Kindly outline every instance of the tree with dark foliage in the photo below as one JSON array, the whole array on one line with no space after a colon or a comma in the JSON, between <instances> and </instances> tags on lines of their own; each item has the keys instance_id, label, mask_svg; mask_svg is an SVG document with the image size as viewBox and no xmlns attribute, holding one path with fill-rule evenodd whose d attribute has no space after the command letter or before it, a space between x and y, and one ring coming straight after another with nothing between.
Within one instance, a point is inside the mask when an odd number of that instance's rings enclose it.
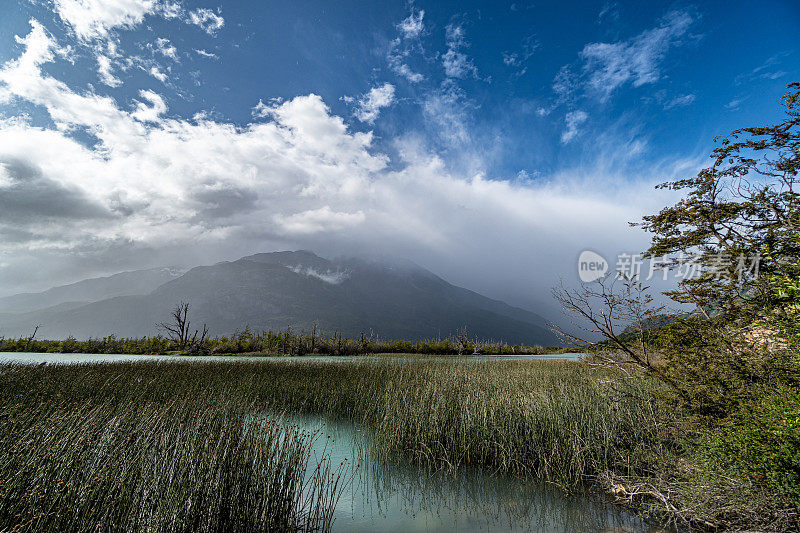
<instances>
[{"instance_id":1,"label":"tree with dark foliage","mask_svg":"<svg viewBox=\"0 0 800 533\"><path fill-rule=\"evenodd\" d=\"M737 129L724 139L712 154L713 164L695 177L662 184L660 188L687 192L684 199L656 214L644 217L642 228L653 234L652 244L647 253L650 257L666 257L674 266L690 253L701 267L699 276L684 280L678 289L667 294L677 301L694 304L705 310L731 318L762 316L765 310L783 312L782 299L773 287L776 277L797 276L800 252L800 193L798 189L798 173L800 169L800 83L792 83L783 98L786 119L778 124Z\"/></svg>"}]
</instances>

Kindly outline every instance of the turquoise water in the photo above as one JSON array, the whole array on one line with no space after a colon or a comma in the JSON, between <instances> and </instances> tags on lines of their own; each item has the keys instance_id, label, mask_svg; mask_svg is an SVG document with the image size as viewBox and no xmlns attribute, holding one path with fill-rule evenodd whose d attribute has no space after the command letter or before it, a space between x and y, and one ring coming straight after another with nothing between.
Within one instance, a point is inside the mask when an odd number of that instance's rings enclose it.
<instances>
[{"instance_id":1,"label":"turquoise water","mask_svg":"<svg viewBox=\"0 0 800 533\"><path fill-rule=\"evenodd\" d=\"M483 471L461 469L456 472L432 472L402 460L380 458L370 445L370 434L349 423L329 420L315 416L294 416L289 420L309 431L318 431L313 454L318 458L328 454L334 465L345 464L344 476L353 478L344 488L335 510L333 532L476 532L499 531L564 532L648 532L665 531L648 523L599 496L581 495L568 495L554 485L510 477L490 475Z\"/></svg>"},{"instance_id":2,"label":"turquoise water","mask_svg":"<svg viewBox=\"0 0 800 533\"><path fill-rule=\"evenodd\" d=\"M387 458L378 455L373 448L370 433L349 422L331 420L318 416L289 415L287 422L317 435L312 452L312 463L328 456L333 465L343 464L342 476L349 481L344 487L334 512L333 531L338 533L395 532L455 532L520 531L549 532L651 532L662 531L599 495L565 493L556 486L532 480L490 474L483 470L460 469L455 472L432 472L398 457ZM296 357L163 356L19 353L0 353L0 363L41 364L63 364L154 360L186 363L196 361L328 361L332 363L379 358L419 360L418 356L323 357L319 356ZM550 359L554 356L469 356L469 360ZM577 359L582 354L569 354L568 359Z\"/></svg>"}]
</instances>

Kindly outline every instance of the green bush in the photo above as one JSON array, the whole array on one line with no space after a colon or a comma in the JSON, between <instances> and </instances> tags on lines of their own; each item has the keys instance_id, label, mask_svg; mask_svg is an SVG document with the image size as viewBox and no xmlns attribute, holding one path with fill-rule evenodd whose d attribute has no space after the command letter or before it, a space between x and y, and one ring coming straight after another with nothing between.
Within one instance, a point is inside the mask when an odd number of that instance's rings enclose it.
<instances>
[{"instance_id":1,"label":"green bush","mask_svg":"<svg viewBox=\"0 0 800 533\"><path fill-rule=\"evenodd\" d=\"M782 276L774 276L771 281L774 292L777 298L782 305L777 314L773 317L771 321L775 328L788 342L791 346L797 347L800 343L800 275L794 275L786 274ZM795 269L799 268L795 264Z\"/></svg>"},{"instance_id":2,"label":"green bush","mask_svg":"<svg viewBox=\"0 0 800 533\"><path fill-rule=\"evenodd\" d=\"M707 450L713 463L734 474L746 476L755 483L773 487L795 502L800 504L800 388L781 388L744 404L732 415L706 433Z\"/></svg>"}]
</instances>

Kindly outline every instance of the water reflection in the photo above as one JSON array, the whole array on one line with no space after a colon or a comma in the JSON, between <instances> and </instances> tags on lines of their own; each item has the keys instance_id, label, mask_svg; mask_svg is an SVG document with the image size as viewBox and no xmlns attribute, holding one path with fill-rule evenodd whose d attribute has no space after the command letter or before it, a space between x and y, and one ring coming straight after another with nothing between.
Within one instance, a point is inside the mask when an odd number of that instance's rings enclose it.
<instances>
[{"instance_id":1,"label":"water reflection","mask_svg":"<svg viewBox=\"0 0 800 533\"><path fill-rule=\"evenodd\" d=\"M320 433L315 445L315 455L329 454L334 465L346 460L352 480L344 490L335 511L333 531L348 532L436 532L519 531L553 532L606 531L664 531L653 527L619 507L589 495L567 495L555 486L503 476L491 476L482 471L461 469L457 472L431 472L403 460L380 458L372 445L368 434L348 423L332 421L312 416L292 417L293 422Z\"/></svg>"}]
</instances>

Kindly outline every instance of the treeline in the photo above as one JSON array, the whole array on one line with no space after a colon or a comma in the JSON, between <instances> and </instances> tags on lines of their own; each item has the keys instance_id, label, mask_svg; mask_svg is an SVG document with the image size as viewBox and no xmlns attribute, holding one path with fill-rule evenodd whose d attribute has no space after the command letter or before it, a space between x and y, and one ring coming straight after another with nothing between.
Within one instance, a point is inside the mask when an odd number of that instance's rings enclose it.
<instances>
[{"instance_id":1,"label":"treeline","mask_svg":"<svg viewBox=\"0 0 800 533\"><path fill-rule=\"evenodd\" d=\"M675 458L657 458L653 475L646 479L619 475L612 481L621 493L649 497L678 518L707 529L797 531L800 512L800 83L792 83L784 96L785 120L778 124L736 129L711 153L713 164L694 177L661 184L659 188L682 192L682 199L635 224L651 233L651 245L644 256L675 271L680 283L664 294L691 311L668 315L666 306L657 301L635 271L614 273L577 288L556 287L554 294L566 312L605 342L585 341L589 365L618 369L627 381L636 376L655 378L660 385L657 397L677 416L672 430L679 440Z\"/></svg>"},{"instance_id":2,"label":"treeline","mask_svg":"<svg viewBox=\"0 0 800 533\"><path fill-rule=\"evenodd\" d=\"M103 338L80 340L71 337L65 340L39 340L28 338L8 339L0 338L0 352L15 352L158 355L165 354L210 355L243 354L263 354L289 356L318 355L344 356L380 353L450 355L481 355L494 354L505 355L548 354L567 353L574 350L563 347L546 347L535 345L515 345L502 342L466 339L466 331L444 339L414 341L402 340L385 340L362 335L358 338L348 338L339 333L311 332L295 332L291 330L254 332L247 328L232 335L206 338L192 343L183 343L179 340L161 336L134 338L118 338L112 335Z\"/></svg>"}]
</instances>

